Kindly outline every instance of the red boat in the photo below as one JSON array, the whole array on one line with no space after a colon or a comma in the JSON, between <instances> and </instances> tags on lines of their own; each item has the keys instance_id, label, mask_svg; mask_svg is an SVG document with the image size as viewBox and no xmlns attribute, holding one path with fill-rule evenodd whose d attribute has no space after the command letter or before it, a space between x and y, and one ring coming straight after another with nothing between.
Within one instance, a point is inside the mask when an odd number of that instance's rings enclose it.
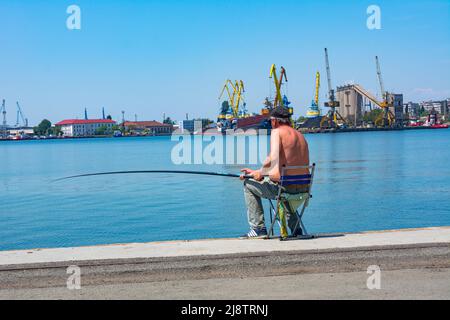
<instances>
[{"instance_id":1,"label":"red boat","mask_svg":"<svg viewBox=\"0 0 450 320\"><path fill-rule=\"evenodd\" d=\"M431 125L430 128L433 129L445 129L449 128L449 125L443 124L433 124L435 125Z\"/></svg>"}]
</instances>

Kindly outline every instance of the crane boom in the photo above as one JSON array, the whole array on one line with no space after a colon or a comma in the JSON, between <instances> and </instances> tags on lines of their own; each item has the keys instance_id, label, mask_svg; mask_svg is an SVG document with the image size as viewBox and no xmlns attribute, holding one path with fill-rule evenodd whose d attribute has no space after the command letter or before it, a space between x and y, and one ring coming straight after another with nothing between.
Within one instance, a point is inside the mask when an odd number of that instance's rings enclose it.
<instances>
[{"instance_id":1,"label":"crane boom","mask_svg":"<svg viewBox=\"0 0 450 320\"><path fill-rule=\"evenodd\" d=\"M220 100L222 97L225 91L227 91L228 97L230 101L229 101L232 105L233 103L235 91L235 87L231 80L227 79L222 89L221 94L220 94L218 99ZM233 89L233 94L231 94L229 87L230 84Z\"/></svg>"},{"instance_id":2,"label":"crane boom","mask_svg":"<svg viewBox=\"0 0 450 320\"><path fill-rule=\"evenodd\" d=\"M238 117L239 115L239 107L240 103L243 99L243 92L245 92L243 80L237 81L237 79L235 83L236 91L236 95L237 95L235 103L233 106L233 112L235 117Z\"/></svg>"},{"instance_id":3,"label":"crane boom","mask_svg":"<svg viewBox=\"0 0 450 320\"><path fill-rule=\"evenodd\" d=\"M274 80L276 91L276 95L273 107L275 108L279 105L283 107L284 105L283 100L281 94L281 87L283 79L284 78L286 82L288 81L285 68L281 66L280 78L277 77L276 72L276 67L274 63L271 67L270 74L270 78L273 78Z\"/></svg>"},{"instance_id":4,"label":"crane boom","mask_svg":"<svg viewBox=\"0 0 450 320\"><path fill-rule=\"evenodd\" d=\"M325 49L325 54L327 77L328 84L329 98L332 101L334 101L335 97L334 96L334 91L332 87L331 80L331 74L329 62L328 51L326 47Z\"/></svg>"},{"instance_id":5,"label":"crane boom","mask_svg":"<svg viewBox=\"0 0 450 320\"><path fill-rule=\"evenodd\" d=\"M316 106L319 106L319 98L320 82L320 74L318 71L316 74L316 78L315 93L315 97L314 101Z\"/></svg>"},{"instance_id":6,"label":"crane boom","mask_svg":"<svg viewBox=\"0 0 450 320\"><path fill-rule=\"evenodd\" d=\"M378 78L383 101L381 103L380 107L384 110L384 114L376 120L376 124L380 124L384 127L393 125L395 122L395 116L390 110L393 106L393 102L392 97L385 89L381 71L380 64L378 56L375 56L376 62L377 74Z\"/></svg>"},{"instance_id":7,"label":"crane boom","mask_svg":"<svg viewBox=\"0 0 450 320\"><path fill-rule=\"evenodd\" d=\"M228 95L228 103L233 113L233 117L238 118L239 116L239 109L240 103L244 101L243 94L245 92L243 80L235 80L233 83L231 80L227 79L223 87L220 95L219 96L219 100L222 98L225 92L226 91Z\"/></svg>"},{"instance_id":8,"label":"crane boom","mask_svg":"<svg viewBox=\"0 0 450 320\"><path fill-rule=\"evenodd\" d=\"M23 126L27 127L28 126L28 122L26 118L24 116L21 108L18 101L17 103L16 101L17 107L17 114L16 127L20 126L19 125L19 115L22 121Z\"/></svg>"},{"instance_id":9,"label":"crane boom","mask_svg":"<svg viewBox=\"0 0 450 320\"><path fill-rule=\"evenodd\" d=\"M331 74L329 60L328 51L325 47L325 61L327 74L328 90L329 101L324 104L325 106L330 108L326 116L322 118L320 125L321 129L327 123L327 127L336 128L338 127L338 120L343 124L347 123L346 122L336 109L340 105L339 101L336 101L335 92L332 86L331 79Z\"/></svg>"},{"instance_id":10,"label":"crane boom","mask_svg":"<svg viewBox=\"0 0 450 320\"><path fill-rule=\"evenodd\" d=\"M370 93L358 84L353 85L353 87L355 90L357 92L368 99L369 100L376 105L380 106L378 107L383 107L383 102L381 102L377 99Z\"/></svg>"},{"instance_id":11,"label":"crane boom","mask_svg":"<svg viewBox=\"0 0 450 320\"><path fill-rule=\"evenodd\" d=\"M386 97L387 99L386 94L384 87L384 83L382 77L380 65L378 56L376 56L376 61L377 73L380 87L381 91L382 97L385 101Z\"/></svg>"}]
</instances>

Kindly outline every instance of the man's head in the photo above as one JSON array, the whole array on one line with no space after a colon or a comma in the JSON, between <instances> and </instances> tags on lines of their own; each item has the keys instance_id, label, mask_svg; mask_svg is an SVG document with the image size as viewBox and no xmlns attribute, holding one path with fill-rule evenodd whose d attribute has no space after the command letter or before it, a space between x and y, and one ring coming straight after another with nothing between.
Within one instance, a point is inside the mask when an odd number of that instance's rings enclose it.
<instances>
[{"instance_id":1,"label":"man's head","mask_svg":"<svg viewBox=\"0 0 450 320\"><path fill-rule=\"evenodd\" d=\"M282 125L290 125L291 121L290 120L290 115L289 111L285 108L280 106L278 106L271 111L270 116L272 128L276 128Z\"/></svg>"}]
</instances>

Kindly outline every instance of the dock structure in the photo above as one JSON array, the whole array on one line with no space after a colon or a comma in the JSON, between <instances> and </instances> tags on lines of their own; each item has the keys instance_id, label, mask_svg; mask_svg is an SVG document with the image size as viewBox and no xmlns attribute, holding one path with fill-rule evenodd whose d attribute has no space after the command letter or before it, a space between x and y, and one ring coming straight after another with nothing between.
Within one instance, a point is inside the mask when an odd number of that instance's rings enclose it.
<instances>
[{"instance_id":1,"label":"dock structure","mask_svg":"<svg viewBox=\"0 0 450 320\"><path fill-rule=\"evenodd\" d=\"M326 128L326 129L314 127L312 128L305 128L301 127L297 129L303 134L322 133L337 133L360 132L367 132L386 131L421 130L436 130L431 126L418 126L412 127L404 126L402 127L358 127L356 128L352 127L344 128Z\"/></svg>"},{"instance_id":2,"label":"dock structure","mask_svg":"<svg viewBox=\"0 0 450 320\"><path fill-rule=\"evenodd\" d=\"M280 241L276 239L258 240L221 239L122 244L84 247L6 251L0 252L0 299L260 299L450 299L450 227L429 228L340 234L323 234L311 240ZM71 290L67 289L67 269L72 265L81 269L81 290ZM371 288L368 284L371 270L379 270L381 277L380 288ZM261 291L254 288L267 288Z\"/></svg>"}]
</instances>

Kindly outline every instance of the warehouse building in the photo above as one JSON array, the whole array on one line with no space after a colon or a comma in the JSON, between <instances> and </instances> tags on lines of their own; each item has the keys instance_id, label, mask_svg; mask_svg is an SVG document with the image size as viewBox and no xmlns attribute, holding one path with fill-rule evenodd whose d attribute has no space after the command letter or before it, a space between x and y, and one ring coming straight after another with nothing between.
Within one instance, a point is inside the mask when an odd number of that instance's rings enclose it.
<instances>
[{"instance_id":1,"label":"warehouse building","mask_svg":"<svg viewBox=\"0 0 450 320\"><path fill-rule=\"evenodd\" d=\"M89 119L87 120L71 119L68 120L64 120L57 123L54 125L60 127L62 132L63 132L63 136L70 137L74 137L91 136L95 135L96 130L102 127L106 127L111 130L116 123L115 121L108 119Z\"/></svg>"},{"instance_id":2,"label":"warehouse building","mask_svg":"<svg viewBox=\"0 0 450 320\"><path fill-rule=\"evenodd\" d=\"M373 102L376 101L381 102L379 98L377 98L358 84L352 84L339 87L337 87L336 98L340 105L339 112L348 124L352 126L357 126L362 125L364 112L370 111L375 108L380 108ZM403 125L403 94L393 94L389 93L388 99L392 104L390 110L394 115L396 120L395 125L399 126Z\"/></svg>"},{"instance_id":3,"label":"warehouse building","mask_svg":"<svg viewBox=\"0 0 450 320\"><path fill-rule=\"evenodd\" d=\"M173 130L173 125L169 124L163 123L153 120L154 121L126 121L122 124L126 130L142 133L146 131L150 134L155 135L170 135Z\"/></svg>"}]
</instances>

